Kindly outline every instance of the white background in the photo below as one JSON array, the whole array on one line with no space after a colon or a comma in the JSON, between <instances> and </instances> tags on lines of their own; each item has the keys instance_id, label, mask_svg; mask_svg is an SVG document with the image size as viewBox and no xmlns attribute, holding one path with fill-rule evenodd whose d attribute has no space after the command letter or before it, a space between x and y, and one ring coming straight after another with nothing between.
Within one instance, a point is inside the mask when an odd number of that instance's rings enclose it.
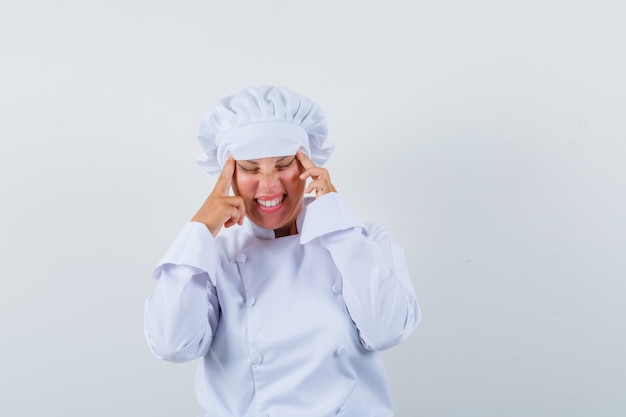
<instances>
[{"instance_id":1,"label":"white background","mask_svg":"<svg viewBox=\"0 0 626 417\"><path fill-rule=\"evenodd\" d=\"M329 120L330 136L339 146L328 166L336 185L364 220L389 226L404 247L423 312L423 323L407 342L384 353L398 417L626 416L626 6L623 1L464 1L458 0L418 1L144 1L3 1L0 7L0 245L0 416L115 416L194 417L199 411L192 388L195 363L176 365L158 361L150 353L143 338L143 303L154 287L150 272L175 236L210 191L213 180L194 164L199 148L194 135L200 117L217 100L246 86L278 84L309 96L321 105Z\"/></svg>"}]
</instances>

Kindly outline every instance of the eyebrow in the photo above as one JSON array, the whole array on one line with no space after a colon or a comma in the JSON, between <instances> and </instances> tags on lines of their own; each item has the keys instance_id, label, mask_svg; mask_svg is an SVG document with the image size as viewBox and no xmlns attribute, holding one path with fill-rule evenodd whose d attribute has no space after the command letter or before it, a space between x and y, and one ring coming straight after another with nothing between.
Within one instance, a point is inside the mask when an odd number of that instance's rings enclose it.
<instances>
[{"instance_id":1,"label":"eyebrow","mask_svg":"<svg viewBox=\"0 0 626 417\"><path fill-rule=\"evenodd\" d=\"M255 160L244 160L242 161L237 161L238 163L240 162L244 162L252 164L257 166L260 164ZM281 157L275 161L275 164L279 164L289 157L291 157L290 155L286 155L288 156ZM297 157L293 156L294 159Z\"/></svg>"}]
</instances>

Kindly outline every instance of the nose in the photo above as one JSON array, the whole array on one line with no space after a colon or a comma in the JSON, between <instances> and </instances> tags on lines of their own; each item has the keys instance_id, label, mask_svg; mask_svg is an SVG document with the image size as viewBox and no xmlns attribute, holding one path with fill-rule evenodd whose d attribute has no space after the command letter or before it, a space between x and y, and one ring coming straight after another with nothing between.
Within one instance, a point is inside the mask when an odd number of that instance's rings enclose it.
<instances>
[{"instance_id":1,"label":"nose","mask_svg":"<svg viewBox=\"0 0 626 417\"><path fill-rule=\"evenodd\" d=\"M262 187L269 187L276 183L278 180L278 178L275 170L272 170L268 172L260 172L259 185Z\"/></svg>"}]
</instances>

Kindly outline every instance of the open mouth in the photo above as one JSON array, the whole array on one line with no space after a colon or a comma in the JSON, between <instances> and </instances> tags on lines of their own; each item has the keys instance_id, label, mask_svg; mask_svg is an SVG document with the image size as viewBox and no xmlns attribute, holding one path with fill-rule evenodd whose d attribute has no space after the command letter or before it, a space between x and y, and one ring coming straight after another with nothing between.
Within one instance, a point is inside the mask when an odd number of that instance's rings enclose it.
<instances>
[{"instance_id":1,"label":"open mouth","mask_svg":"<svg viewBox=\"0 0 626 417\"><path fill-rule=\"evenodd\" d=\"M271 208L276 206L281 203L284 200L285 196L284 194L276 198L269 200L265 200L255 199L256 202L260 205L267 208Z\"/></svg>"}]
</instances>

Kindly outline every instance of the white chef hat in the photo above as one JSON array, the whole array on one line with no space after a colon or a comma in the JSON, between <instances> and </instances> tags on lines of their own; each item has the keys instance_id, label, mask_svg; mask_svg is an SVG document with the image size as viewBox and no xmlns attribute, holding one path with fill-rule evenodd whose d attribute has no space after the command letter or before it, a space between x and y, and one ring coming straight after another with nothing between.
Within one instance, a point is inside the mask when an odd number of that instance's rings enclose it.
<instances>
[{"instance_id":1,"label":"white chef hat","mask_svg":"<svg viewBox=\"0 0 626 417\"><path fill-rule=\"evenodd\" d=\"M331 155L335 147L333 143L327 140L327 124L326 119L319 106L310 99L282 87L270 86L264 86L253 88L246 88L235 94L221 99L201 120L198 133L198 139L203 151L197 158L198 163L209 173L216 174L220 172L228 157L229 151L236 160L256 159L260 158L293 155L300 149L317 165L323 165Z\"/></svg>"}]
</instances>

